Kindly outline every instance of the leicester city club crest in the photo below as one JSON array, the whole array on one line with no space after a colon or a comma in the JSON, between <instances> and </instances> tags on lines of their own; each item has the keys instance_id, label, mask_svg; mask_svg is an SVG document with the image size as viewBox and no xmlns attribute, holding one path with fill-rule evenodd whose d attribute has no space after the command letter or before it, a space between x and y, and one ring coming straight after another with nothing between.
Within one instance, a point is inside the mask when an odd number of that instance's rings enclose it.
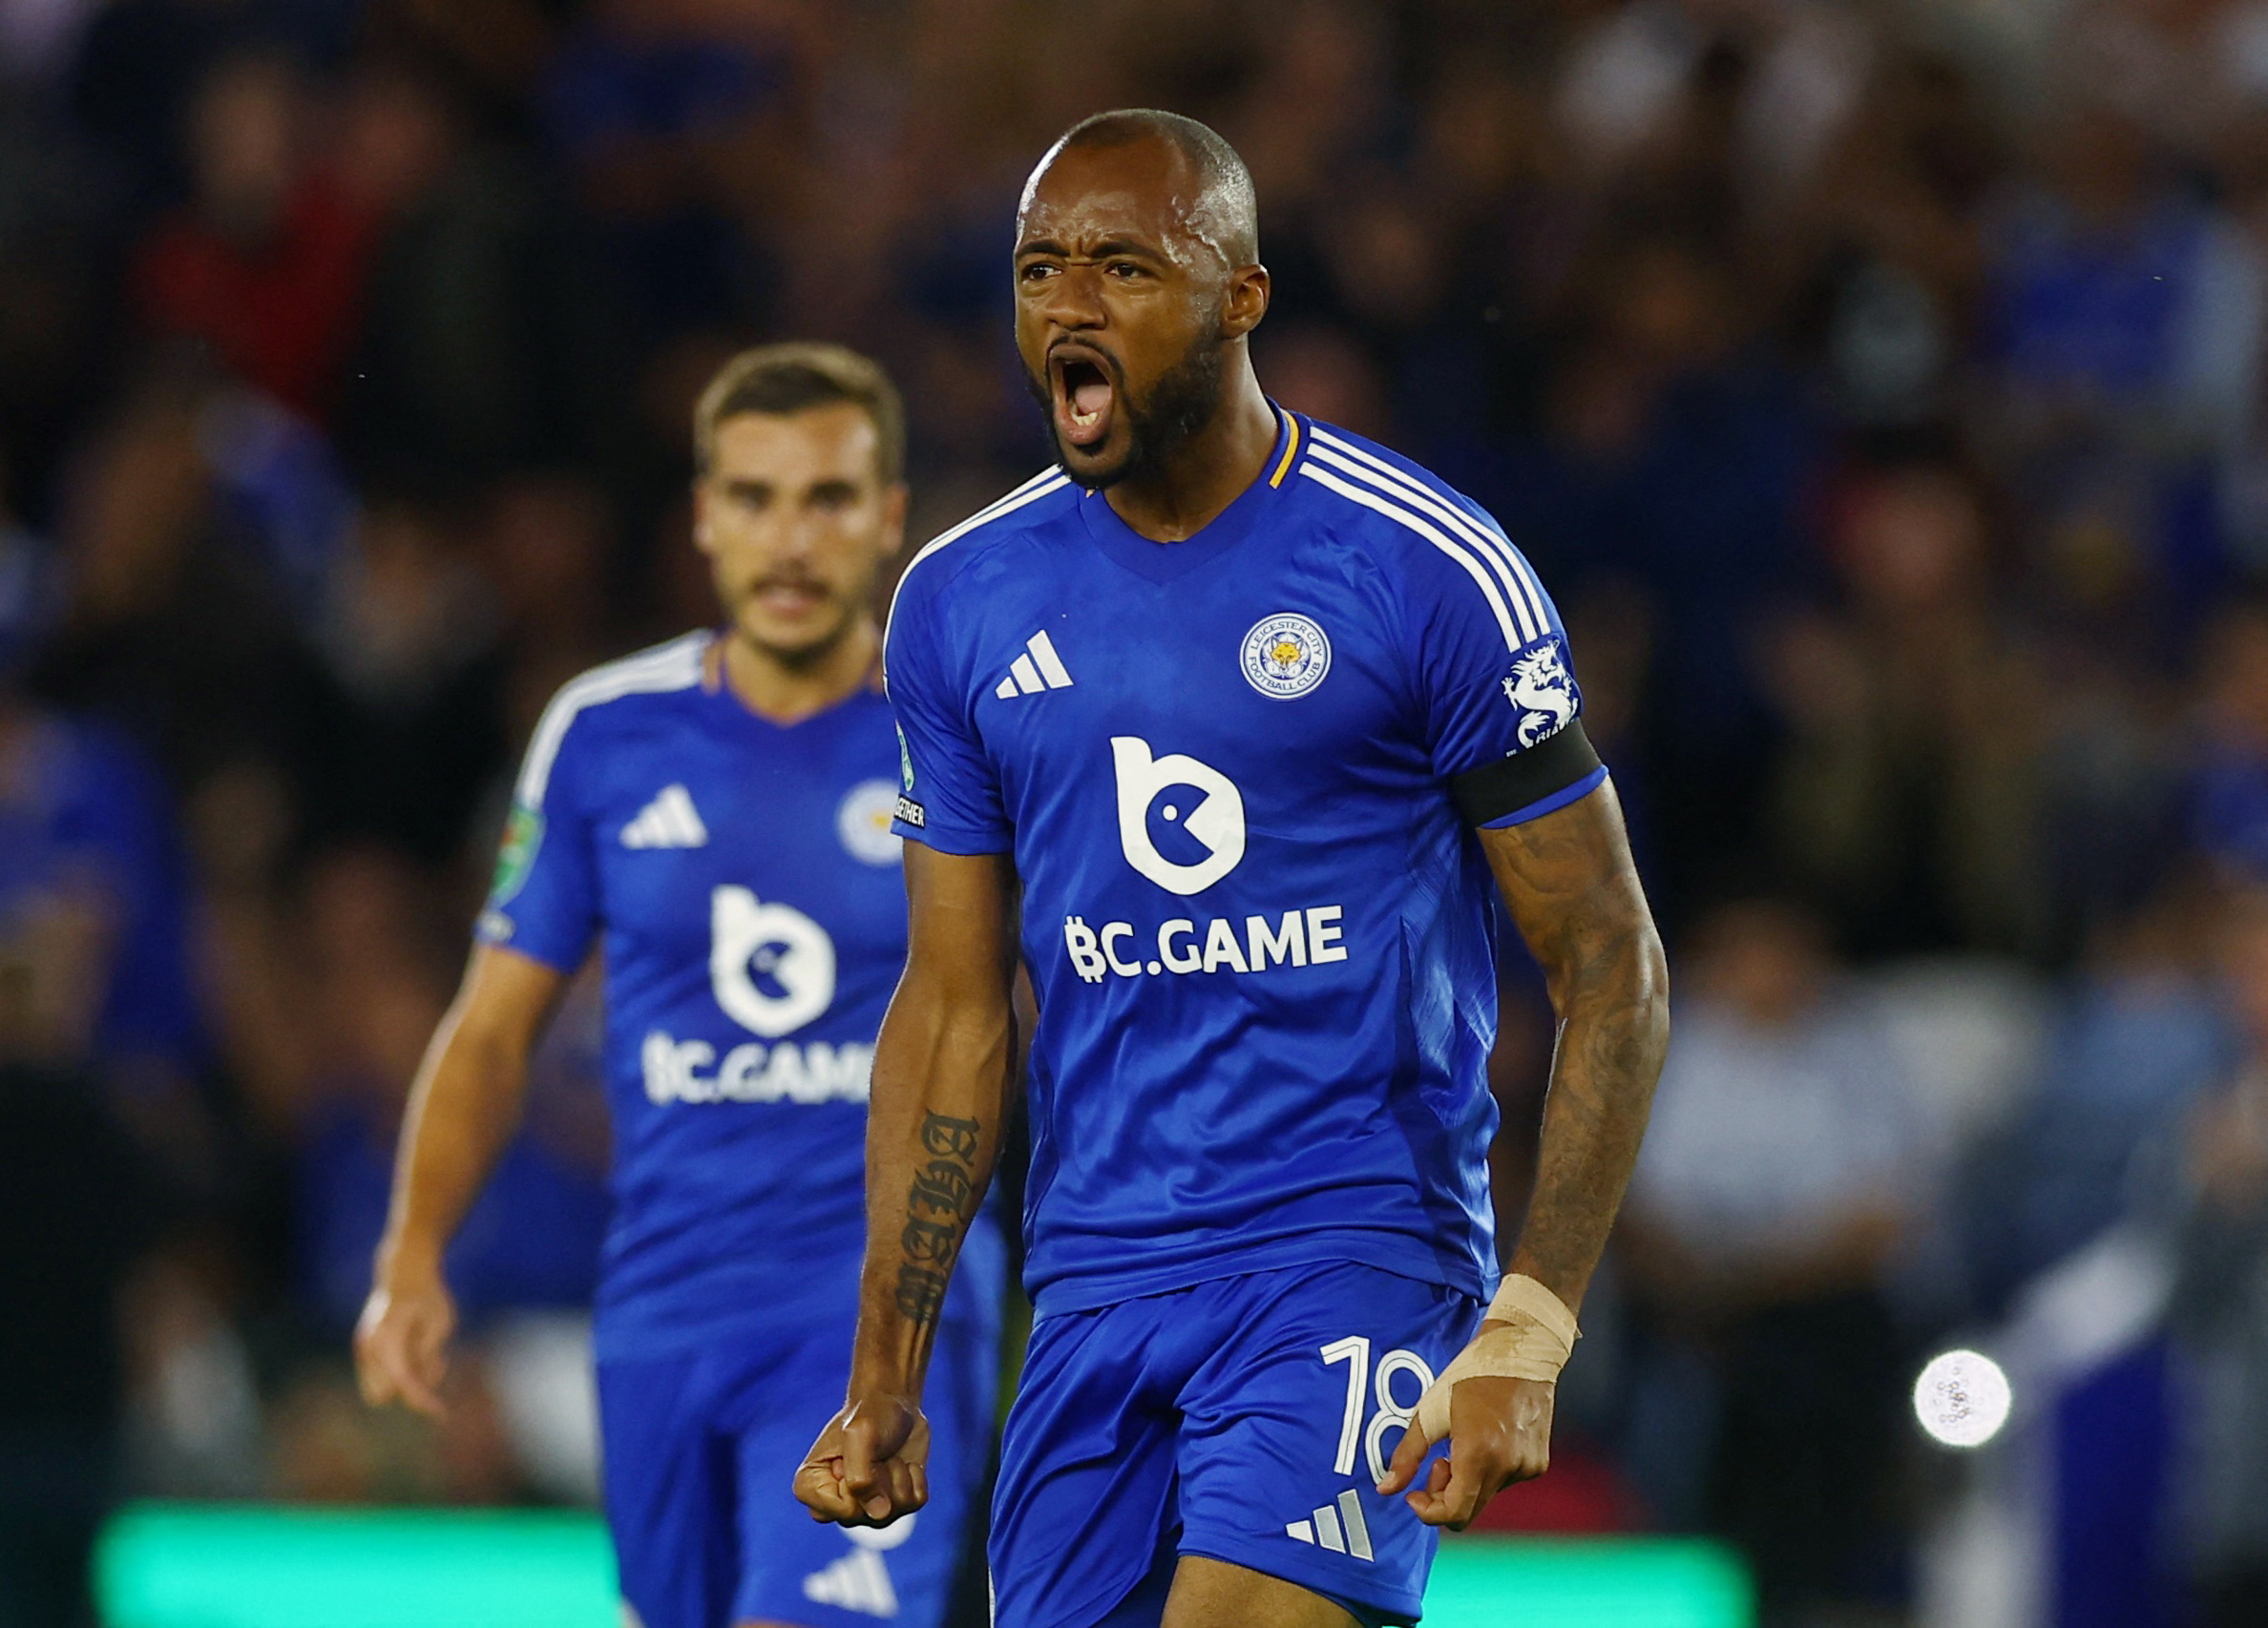
<instances>
[{"instance_id":1,"label":"leicester city club crest","mask_svg":"<svg viewBox=\"0 0 2268 1628\"><path fill-rule=\"evenodd\" d=\"M1243 641L1241 666L1247 679L1258 693L1275 699L1292 699L1312 691L1328 675L1332 649L1323 629L1312 618L1293 613L1281 613L1266 617L1252 627Z\"/></svg>"},{"instance_id":2,"label":"leicester city club crest","mask_svg":"<svg viewBox=\"0 0 2268 1628\"><path fill-rule=\"evenodd\" d=\"M902 843L891 827L898 798L897 790L885 779L863 782L853 787L837 810L837 833L846 850L860 862L873 866L894 865L901 862Z\"/></svg>"}]
</instances>

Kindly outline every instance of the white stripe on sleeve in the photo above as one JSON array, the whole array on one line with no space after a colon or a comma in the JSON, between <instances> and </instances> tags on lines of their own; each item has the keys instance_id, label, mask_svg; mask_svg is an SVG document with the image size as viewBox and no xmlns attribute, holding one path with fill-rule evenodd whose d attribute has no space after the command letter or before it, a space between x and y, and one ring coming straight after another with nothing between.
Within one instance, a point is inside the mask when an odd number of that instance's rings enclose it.
<instances>
[{"instance_id":1,"label":"white stripe on sleeve","mask_svg":"<svg viewBox=\"0 0 2268 1628\"><path fill-rule=\"evenodd\" d=\"M1522 637L1499 589L1499 581L1465 546L1450 538L1429 522L1387 500L1374 488L1350 484L1310 461L1301 464L1300 472L1348 499L1385 515L1421 536L1460 565L1481 591L1506 642L1508 652L1518 652L1527 641Z\"/></svg>"}]
</instances>

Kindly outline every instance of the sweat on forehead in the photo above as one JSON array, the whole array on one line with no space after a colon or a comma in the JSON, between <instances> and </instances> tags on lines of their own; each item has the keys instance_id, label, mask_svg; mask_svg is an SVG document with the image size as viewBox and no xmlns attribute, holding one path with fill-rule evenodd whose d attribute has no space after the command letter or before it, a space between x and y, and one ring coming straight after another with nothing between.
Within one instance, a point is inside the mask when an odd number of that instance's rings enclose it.
<instances>
[{"instance_id":1,"label":"sweat on forehead","mask_svg":"<svg viewBox=\"0 0 2268 1628\"><path fill-rule=\"evenodd\" d=\"M1123 109L1094 115L1073 126L1043 156L1027 181L1018 208L1019 221L1029 213L1041 180L1064 153L1148 147L1159 156L1158 179L1167 181L1176 168L1183 169L1191 181L1191 195L1181 210L1185 225L1232 267L1258 263L1257 199L1249 172L1234 149L1209 126L1179 115L1153 109Z\"/></svg>"}]
</instances>

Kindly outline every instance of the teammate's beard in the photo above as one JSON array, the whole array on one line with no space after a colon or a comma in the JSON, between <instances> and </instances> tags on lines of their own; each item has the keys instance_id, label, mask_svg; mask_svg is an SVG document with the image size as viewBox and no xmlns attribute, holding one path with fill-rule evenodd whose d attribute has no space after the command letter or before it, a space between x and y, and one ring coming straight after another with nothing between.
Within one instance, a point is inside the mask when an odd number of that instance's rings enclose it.
<instances>
[{"instance_id":1,"label":"teammate's beard","mask_svg":"<svg viewBox=\"0 0 2268 1628\"><path fill-rule=\"evenodd\" d=\"M1122 389L1119 409L1126 415L1126 449L1115 464L1087 470L1079 478L1090 490L1099 490L1153 470L1215 416L1221 399L1225 350L1224 338L1217 321L1209 332L1197 335L1183 357L1158 379L1144 401L1135 402L1130 391ZM1057 432L1051 382L1044 367L1039 375L1027 374L1027 384L1040 407L1060 464L1072 468L1072 453Z\"/></svg>"},{"instance_id":2,"label":"teammate's beard","mask_svg":"<svg viewBox=\"0 0 2268 1628\"><path fill-rule=\"evenodd\" d=\"M823 664L849 637L858 621L862 608L872 597L870 582L868 592L837 596L830 593L830 597L837 599L839 613L834 624L806 643L788 645L766 639L735 617L734 635L785 670L803 673Z\"/></svg>"}]
</instances>

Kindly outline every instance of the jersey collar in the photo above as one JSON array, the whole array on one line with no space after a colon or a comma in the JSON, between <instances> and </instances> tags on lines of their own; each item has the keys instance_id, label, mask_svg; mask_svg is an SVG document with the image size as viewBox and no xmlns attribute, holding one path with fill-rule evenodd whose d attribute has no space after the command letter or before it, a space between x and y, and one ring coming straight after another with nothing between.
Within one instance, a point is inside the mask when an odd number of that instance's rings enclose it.
<instances>
[{"instance_id":1,"label":"jersey collar","mask_svg":"<svg viewBox=\"0 0 2268 1628\"><path fill-rule=\"evenodd\" d=\"M1124 522L1100 490L1083 492L1078 509L1092 538L1103 553L1124 568L1160 586L1198 569L1243 541L1279 495L1295 455L1303 447L1307 432L1294 414L1270 402L1278 420L1278 436L1257 478L1223 511L1192 536L1175 543L1157 543L1139 534Z\"/></svg>"}]
</instances>

